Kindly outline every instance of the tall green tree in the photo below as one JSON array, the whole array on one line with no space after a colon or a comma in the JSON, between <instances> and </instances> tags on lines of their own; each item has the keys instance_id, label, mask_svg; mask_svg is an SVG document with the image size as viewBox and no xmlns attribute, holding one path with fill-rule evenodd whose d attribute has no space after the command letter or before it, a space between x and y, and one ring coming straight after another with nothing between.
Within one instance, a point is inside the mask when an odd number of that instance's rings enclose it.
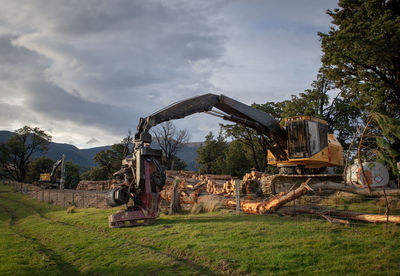
<instances>
[{"instance_id":1,"label":"tall green tree","mask_svg":"<svg viewBox=\"0 0 400 276\"><path fill-rule=\"evenodd\" d=\"M400 161L400 120L383 115L381 114L375 113L371 115L379 126L382 132L382 135L377 137L376 140L379 149L377 152L378 161L379 160L388 165L391 175L398 175L398 172L396 163Z\"/></svg>"},{"instance_id":2,"label":"tall green tree","mask_svg":"<svg viewBox=\"0 0 400 276\"><path fill-rule=\"evenodd\" d=\"M239 124L229 124L225 125L221 124L220 127L226 138L230 138L242 144L242 148L250 165L250 168L254 168L258 171L268 171L267 156L268 150L273 143L268 137L259 133L251 128L245 127ZM253 103L251 106L260 110L273 116L277 121L281 120L282 107L282 103L269 102L264 103L266 104L259 104Z\"/></svg>"},{"instance_id":3,"label":"tall green tree","mask_svg":"<svg viewBox=\"0 0 400 276\"><path fill-rule=\"evenodd\" d=\"M171 167L172 170L185 170L187 166L186 162L183 160L174 155L172 158Z\"/></svg>"},{"instance_id":4,"label":"tall green tree","mask_svg":"<svg viewBox=\"0 0 400 276\"><path fill-rule=\"evenodd\" d=\"M328 33L319 33L323 54L322 60L327 78L333 81L336 88L340 89L344 98L352 100L357 107L368 112L373 111L396 118L400 118L400 10L400 0L339 0L339 8L326 11L331 16L333 25Z\"/></svg>"},{"instance_id":5,"label":"tall green tree","mask_svg":"<svg viewBox=\"0 0 400 276\"><path fill-rule=\"evenodd\" d=\"M94 167L84 172L80 175L80 179L84 180L88 180L95 181L105 180L109 178L107 171L102 167Z\"/></svg>"},{"instance_id":6,"label":"tall green tree","mask_svg":"<svg viewBox=\"0 0 400 276\"><path fill-rule=\"evenodd\" d=\"M282 117L287 117L303 115L316 117L327 121L329 133L334 133L340 142L345 146L349 141L358 126L359 120L362 115L362 113L357 107L353 105L351 99L343 97L340 90L332 100L331 96L333 87L333 82L326 77L322 68L311 85L311 89L308 89L297 95L292 95L292 99L281 102L282 110Z\"/></svg>"},{"instance_id":7,"label":"tall green tree","mask_svg":"<svg viewBox=\"0 0 400 276\"><path fill-rule=\"evenodd\" d=\"M196 162L200 173L207 174L221 174L224 170L224 160L227 149L227 143L224 138L221 134L215 139L211 131L205 138L205 142L198 148Z\"/></svg>"},{"instance_id":8,"label":"tall green tree","mask_svg":"<svg viewBox=\"0 0 400 276\"><path fill-rule=\"evenodd\" d=\"M55 161L45 156L41 156L31 161L28 167L26 178L27 183L31 183L35 181L38 181L41 173L47 173L51 172L52 167Z\"/></svg>"},{"instance_id":9,"label":"tall green tree","mask_svg":"<svg viewBox=\"0 0 400 276\"><path fill-rule=\"evenodd\" d=\"M242 143L236 140L234 140L228 144L227 150L225 153L224 164L222 173L230 175L239 177L243 177L245 173L249 172L253 166L249 160L246 155L246 152Z\"/></svg>"},{"instance_id":10,"label":"tall green tree","mask_svg":"<svg viewBox=\"0 0 400 276\"><path fill-rule=\"evenodd\" d=\"M9 138L6 142L0 143L0 163L10 178L16 181L24 181L26 176L27 170L33 154L38 153L43 153L47 151L51 138L45 131L37 127L33 128L28 126L25 126L15 131L14 135Z\"/></svg>"},{"instance_id":11,"label":"tall green tree","mask_svg":"<svg viewBox=\"0 0 400 276\"><path fill-rule=\"evenodd\" d=\"M133 141L130 130L128 134L120 143L113 144L109 150L105 150L98 152L94 157L94 161L98 164L99 168L93 171L91 175L96 179L87 179L90 180L102 180L112 178L114 172L118 171L120 169L122 160L131 153L133 145ZM106 176L102 179L98 179L97 178ZM85 174L84 177L86 177L90 174ZM102 172L99 171L102 170Z\"/></svg>"},{"instance_id":12,"label":"tall green tree","mask_svg":"<svg viewBox=\"0 0 400 276\"><path fill-rule=\"evenodd\" d=\"M77 186L80 180L80 169L78 165L73 163L72 161L67 161L65 164L66 175L65 184L65 188L71 189L75 189Z\"/></svg>"}]
</instances>

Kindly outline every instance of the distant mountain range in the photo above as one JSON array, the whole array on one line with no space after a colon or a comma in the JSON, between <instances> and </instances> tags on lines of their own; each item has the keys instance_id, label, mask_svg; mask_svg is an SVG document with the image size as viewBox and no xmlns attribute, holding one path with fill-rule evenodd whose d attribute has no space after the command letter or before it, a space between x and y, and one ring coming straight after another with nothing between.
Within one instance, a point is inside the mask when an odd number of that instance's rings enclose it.
<instances>
[{"instance_id":1,"label":"distant mountain range","mask_svg":"<svg viewBox=\"0 0 400 276\"><path fill-rule=\"evenodd\" d=\"M93 159L96 153L103 150L111 149L111 146L104 146L85 149L80 149L71 144L50 142L48 150L44 155L56 161L60 159L62 154L65 154L66 160L70 160L79 165L82 170L86 170L92 167L97 166ZM201 142L195 143L186 143L178 153L177 156L181 159L185 161L187 165L187 170L196 170L195 166L196 164L197 148L200 146ZM15 133L8 131L0 131L0 142L4 142Z\"/></svg>"}]
</instances>

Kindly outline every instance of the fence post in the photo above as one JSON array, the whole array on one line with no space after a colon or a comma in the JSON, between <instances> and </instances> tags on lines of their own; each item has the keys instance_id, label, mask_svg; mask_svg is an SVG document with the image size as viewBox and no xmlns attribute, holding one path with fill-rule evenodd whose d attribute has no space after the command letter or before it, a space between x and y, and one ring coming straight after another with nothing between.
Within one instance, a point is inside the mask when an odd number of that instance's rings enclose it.
<instances>
[{"instance_id":1,"label":"fence post","mask_svg":"<svg viewBox=\"0 0 400 276\"><path fill-rule=\"evenodd\" d=\"M43 189L41 195L42 193L42 200L40 201L44 202L44 192Z\"/></svg>"},{"instance_id":2,"label":"fence post","mask_svg":"<svg viewBox=\"0 0 400 276\"><path fill-rule=\"evenodd\" d=\"M389 217L390 210L389 208L389 204L386 193L385 188L384 186L383 189L384 195L386 206L385 214L387 218L386 221L386 230L388 229Z\"/></svg>"},{"instance_id":3,"label":"fence post","mask_svg":"<svg viewBox=\"0 0 400 276\"><path fill-rule=\"evenodd\" d=\"M294 196L293 205L294 211L295 217L296 215L296 202L295 204L296 199ZM295 187L293 190L293 197L295 194Z\"/></svg>"},{"instance_id":4,"label":"fence post","mask_svg":"<svg viewBox=\"0 0 400 276\"><path fill-rule=\"evenodd\" d=\"M76 205L75 204L74 199L74 192L72 192L72 206Z\"/></svg>"},{"instance_id":5,"label":"fence post","mask_svg":"<svg viewBox=\"0 0 400 276\"><path fill-rule=\"evenodd\" d=\"M241 209L240 211L240 180L236 179L235 181L236 197L236 213L240 213Z\"/></svg>"},{"instance_id":6,"label":"fence post","mask_svg":"<svg viewBox=\"0 0 400 276\"><path fill-rule=\"evenodd\" d=\"M82 208L85 208L85 204L84 197L85 193L83 191L82 196Z\"/></svg>"}]
</instances>

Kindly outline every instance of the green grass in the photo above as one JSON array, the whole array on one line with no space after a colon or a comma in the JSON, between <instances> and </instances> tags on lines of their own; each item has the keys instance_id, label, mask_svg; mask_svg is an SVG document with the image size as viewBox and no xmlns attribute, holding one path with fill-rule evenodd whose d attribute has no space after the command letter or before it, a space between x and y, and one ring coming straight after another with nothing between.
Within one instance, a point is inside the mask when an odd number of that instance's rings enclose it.
<instances>
[{"instance_id":1,"label":"green grass","mask_svg":"<svg viewBox=\"0 0 400 276\"><path fill-rule=\"evenodd\" d=\"M194 275L222 274L283 275L297 274L306 275L324 274L333 275L400 275L400 227L391 225L387 231L383 225L370 224L346 226L330 224L322 221L300 217L285 217L253 215L237 215L223 211L193 215L161 216L154 225L121 229L108 229L107 216L119 209L100 210L96 209L75 209L73 213L67 213L66 209L40 202L13 192L7 186L0 186L0 275Z\"/></svg>"}]
</instances>

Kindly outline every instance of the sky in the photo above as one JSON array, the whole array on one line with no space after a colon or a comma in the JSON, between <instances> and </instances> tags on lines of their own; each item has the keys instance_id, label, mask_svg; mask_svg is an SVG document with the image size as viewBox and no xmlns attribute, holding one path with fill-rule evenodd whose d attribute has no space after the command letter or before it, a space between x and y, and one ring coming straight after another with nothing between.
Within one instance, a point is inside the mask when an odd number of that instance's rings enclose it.
<instances>
[{"instance_id":1,"label":"sky","mask_svg":"<svg viewBox=\"0 0 400 276\"><path fill-rule=\"evenodd\" d=\"M52 136L54 142L75 144L79 149L118 143L131 130L135 132L140 117L145 117L174 102L206 93L223 94L247 104L286 100L310 87L321 65L321 51L318 32L328 32L331 22L325 10L337 8L337 2L333 0L238 1L232 0L199 1L157 0L136 1L128 0L70 0L0 0L0 115L0 130L15 130L25 125L40 127ZM192 141L202 141L210 130L217 134L221 120L205 114L197 114L173 122L180 129L187 129Z\"/></svg>"}]
</instances>

